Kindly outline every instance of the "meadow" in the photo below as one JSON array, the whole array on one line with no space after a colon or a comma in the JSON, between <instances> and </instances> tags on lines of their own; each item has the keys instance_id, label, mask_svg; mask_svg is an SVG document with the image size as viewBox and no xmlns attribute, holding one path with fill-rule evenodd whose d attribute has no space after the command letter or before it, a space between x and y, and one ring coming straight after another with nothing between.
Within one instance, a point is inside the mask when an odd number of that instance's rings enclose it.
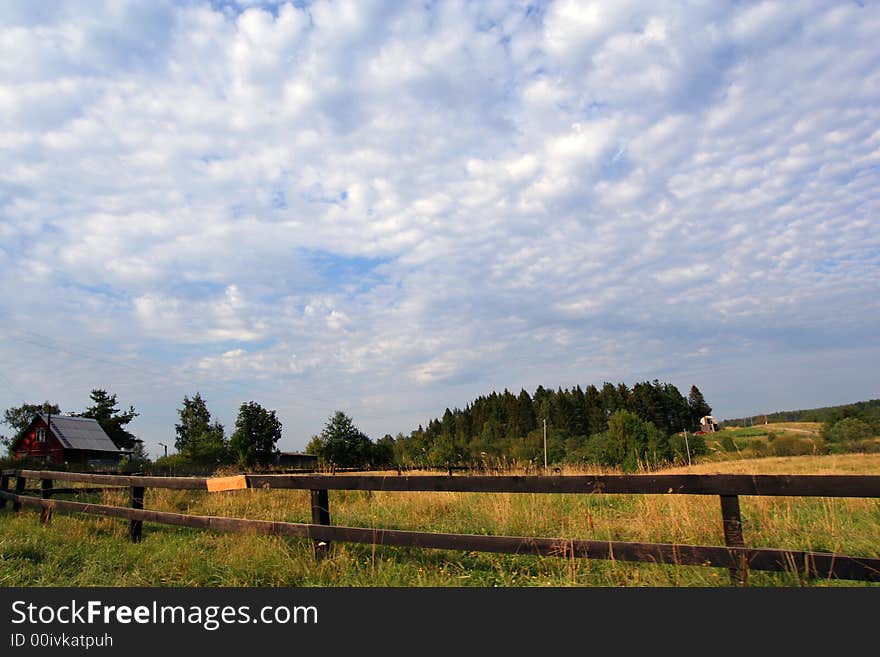
<instances>
[{"instance_id":1,"label":"meadow","mask_svg":"<svg viewBox=\"0 0 880 657\"><path fill-rule=\"evenodd\" d=\"M727 569L408 548L336 543L329 557L316 561L310 541L269 536L226 534L145 523L142 543L130 543L126 521L57 511L49 525L40 526L38 512L26 506L17 514L8 507L0 512L0 586L354 586L455 587L668 586L687 587L730 586ZM717 496L418 493L330 491L332 524L446 532L719 545L724 543ZM880 558L880 499L740 497L744 534L748 546L826 551ZM219 493L149 489L146 508L187 513L310 523L308 491L252 489ZM664 470L669 473L837 474L880 474L880 454L836 454L716 461ZM797 574L750 572L749 586L876 586L860 582L801 578ZM95 502L127 506L127 492L106 492L92 496ZM562 474L590 474L600 470L564 469Z\"/></svg>"}]
</instances>

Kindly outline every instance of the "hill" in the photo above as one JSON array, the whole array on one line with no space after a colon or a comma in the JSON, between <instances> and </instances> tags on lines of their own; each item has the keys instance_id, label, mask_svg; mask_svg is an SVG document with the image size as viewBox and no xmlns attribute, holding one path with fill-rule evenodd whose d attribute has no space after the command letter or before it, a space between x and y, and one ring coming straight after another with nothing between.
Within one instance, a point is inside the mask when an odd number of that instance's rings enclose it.
<instances>
[{"instance_id":1,"label":"hill","mask_svg":"<svg viewBox=\"0 0 880 657\"><path fill-rule=\"evenodd\" d=\"M446 409L442 416L430 420L407 436L400 434L393 441L396 462L406 465L483 464L488 462L519 463L563 463L596 462L606 465L620 465L629 458L633 461L671 462L679 452L684 453L686 448L669 438L682 431L694 432L699 426L699 419L712 411L697 386L692 386L685 397L674 385L656 380L627 384L606 382L600 387L594 386L552 389L539 386L532 395L522 389L517 395L506 389L478 397L463 408ZM618 438L622 431L629 437L627 441ZM697 440L691 449L700 448Z\"/></svg>"},{"instance_id":2,"label":"hill","mask_svg":"<svg viewBox=\"0 0 880 657\"><path fill-rule=\"evenodd\" d=\"M721 422L721 426L749 426L756 424L756 420L772 423L777 422L811 422L832 424L846 417L856 417L870 423L880 422L880 399L873 399L843 405L797 410L780 411L764 415L727 419Z\"/></svg>"}]
</instances>

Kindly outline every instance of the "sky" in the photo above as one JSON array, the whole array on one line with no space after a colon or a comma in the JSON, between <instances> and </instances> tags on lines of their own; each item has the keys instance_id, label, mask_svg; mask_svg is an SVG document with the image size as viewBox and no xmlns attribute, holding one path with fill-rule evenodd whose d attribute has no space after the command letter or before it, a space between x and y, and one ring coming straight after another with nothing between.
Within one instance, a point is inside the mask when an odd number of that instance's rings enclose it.
<instances>
[{"instance_id":1,"label":"sky","mask_svg":"<svg viewBox=\"0 0 880 657\"><path fill-rule=\"evenodd\" d=\"M171 446L183 397L201 393L212 413L231 433L240 404L253 400L276 412L284 427L281 450L301 450L339 409L372 438L405 432L491 391L659 380L687 390L697 384L719 419L880 398L880 7L877 2L412 2L363 0L339 2L40 2L5 0L0 7L0 408L48 400L81 412L95 387L107 390L140 414L129 426L155 457Z\"/></svg>"}]
</instances>

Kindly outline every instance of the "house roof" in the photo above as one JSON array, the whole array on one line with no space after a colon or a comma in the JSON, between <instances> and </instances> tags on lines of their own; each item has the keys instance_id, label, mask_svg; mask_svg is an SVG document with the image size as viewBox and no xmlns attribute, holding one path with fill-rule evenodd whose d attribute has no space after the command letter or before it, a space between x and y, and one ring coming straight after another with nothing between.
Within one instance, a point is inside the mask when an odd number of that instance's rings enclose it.
<instances>
[{"instance_id":1,"label":"house roof","mask_svg":"<svg viewBox=\"0 0 880 657\"><path fill-rule=\"evenodd\" d=\"M89 418L52 415L50 420L52 431L65 448L96 451L105 451L117 453L121 452L104 431L96 419ZM48 419L46 414L39 414L45 423Z\"/></svg>"}]
</instances>

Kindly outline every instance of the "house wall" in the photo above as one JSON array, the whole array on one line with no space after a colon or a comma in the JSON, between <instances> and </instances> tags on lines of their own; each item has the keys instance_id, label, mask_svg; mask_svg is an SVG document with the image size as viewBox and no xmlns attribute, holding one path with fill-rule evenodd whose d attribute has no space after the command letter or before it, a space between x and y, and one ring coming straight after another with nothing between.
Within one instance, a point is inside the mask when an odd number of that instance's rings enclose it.
<instances>
[{"instance_id":1,"label":"house wall","mask_svg":"<svg viewBox=\"0 0 880 657\"><path fill-rule=\"evenodd\" d=\"M19 442L14 449L13 453L16 458L28 457L45 459L53 463L65 463L65 449L61 443L47 427L45 422L40 418L29 428L28 432ZM46 432L46 442L37 442L37 428L43 428Z\"/></svg>"}]
</instances>

